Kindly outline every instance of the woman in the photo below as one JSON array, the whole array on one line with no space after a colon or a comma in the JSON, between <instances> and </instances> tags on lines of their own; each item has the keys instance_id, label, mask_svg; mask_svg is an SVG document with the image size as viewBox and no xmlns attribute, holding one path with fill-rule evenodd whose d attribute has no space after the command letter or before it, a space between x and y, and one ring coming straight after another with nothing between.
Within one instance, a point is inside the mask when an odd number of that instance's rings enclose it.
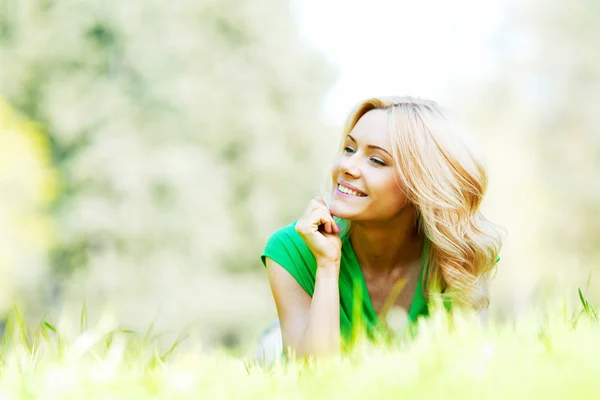
<instances>
[{"instance_id":1,"label":"woman","mask_svg":"<svg viewBox=\"0 0 600 400\"><path fill-rule=\"evenodd\" d=\"M280 323L283 346L298 355L317 355L338 354L351 339L357 326L371 337L385 324L386 315L393 306L406 310L409 324L428 314L428 302L436 292L447 305L467 307L480 310L487 307L486 281L498 260L502 240L497 227L484 218L479 210L487 185L486 173L481 163L442 109L433 101L404 97L384 97L364 100L348 118L340 151L332 167L330 198L327 204L321 196L312 199L300 219L274 233L267 242L262 258L266 267Z\"/></svg>"}]
</instances>

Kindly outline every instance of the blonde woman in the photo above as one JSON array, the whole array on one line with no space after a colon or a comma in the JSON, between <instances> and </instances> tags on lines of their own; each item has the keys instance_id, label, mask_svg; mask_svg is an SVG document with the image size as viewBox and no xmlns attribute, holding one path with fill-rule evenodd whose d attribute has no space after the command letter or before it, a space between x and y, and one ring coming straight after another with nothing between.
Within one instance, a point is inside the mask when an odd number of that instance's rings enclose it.
<instances>
[{"instance_id":1,"label":"blonde woman","mask_svg":"<svg viewBox=\"0 0 600 400\"><path fill-rule=\"evenodd\" d=\"M262 358L271 358L280 351L280 345L298 355L338 355L359 325L370 336L383 325L388 311L393 307L405 309L409 324L428 314L428 304L435 291L447 305L467 307L482 311L488 304L486 282L498 259L502 239L498 228L483 217L479 209L486 190L487 176L481 162L445 112L433 101L407 97L382 97L362 101L348 118L339 152L331 172L331 187L327 202L321 197L313 198L299 219L275 232L269 239L261 258L266 267L280 323L263 337Z\"/></svg>"}]
</instances>

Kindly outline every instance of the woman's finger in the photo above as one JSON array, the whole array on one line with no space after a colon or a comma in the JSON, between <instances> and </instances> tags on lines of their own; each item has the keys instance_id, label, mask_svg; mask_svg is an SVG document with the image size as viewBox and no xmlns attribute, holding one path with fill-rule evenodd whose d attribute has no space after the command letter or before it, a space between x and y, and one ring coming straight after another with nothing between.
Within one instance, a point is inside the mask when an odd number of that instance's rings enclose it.
<instances>
[{"instance_id":1,"label":"woman's finger","mask_svg":"<svg viewBox=\"0 0 600 400\"><path fill-rule=\"evenodd\" d=\"M324 204L320 204L320 207L317 207L314 211L319 210L323 212L325 216L325 222L321 221L321 223L326 224L327 229L325 230L329 233L333 233L334 232L339 233L340 229L329 209Z\"/></svg>"},{"instance_id":2,"label":"woman's finger","mask_svg":"<svg viewBox=\"0 0 600 400\"><path fill-rule=\"evenodd\" d=\"M317 209L313 211L312 218L313 226L318 229L318 225L320 224L324 225L324 228L327 233L333 233L334 231L335 222L332 216L327 212L321 209Z\"/></svg>"}]
</instances>

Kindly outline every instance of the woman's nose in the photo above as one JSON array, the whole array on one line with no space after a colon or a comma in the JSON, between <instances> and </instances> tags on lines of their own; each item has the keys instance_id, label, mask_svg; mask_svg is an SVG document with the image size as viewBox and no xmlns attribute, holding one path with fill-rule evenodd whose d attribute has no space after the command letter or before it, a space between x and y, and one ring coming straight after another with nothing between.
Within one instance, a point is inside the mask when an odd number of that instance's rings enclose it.
<instances>
[{"instance_id":1,"label":"woman's nose","mask_svg":"<svg viewBox=\"0 0 600 400\"><path fill-rule=\"evenodd\" d=\"M340 162L339 167L342 174L351 176L354 178L358 178L360 175L360 170L358 167L356 157L351 156L349 157L344 157Z\"/></svg>"}]
</instances>

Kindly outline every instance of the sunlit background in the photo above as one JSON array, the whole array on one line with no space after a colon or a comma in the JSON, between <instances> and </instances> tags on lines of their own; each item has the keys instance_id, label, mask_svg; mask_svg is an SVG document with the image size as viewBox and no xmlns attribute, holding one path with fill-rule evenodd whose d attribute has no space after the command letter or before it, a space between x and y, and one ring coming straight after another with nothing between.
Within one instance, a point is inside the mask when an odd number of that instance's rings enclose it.
<instances>
[{"instance_id":1,"label":"sunlit background","mask_svg":"<svg viewBox=\"0 0 600 400\"><path fill-rule=\"evenodd\" d=\"M223 345L238 353L251 352L261 331L276 317L266 276L258 256L272 231L298 218L309 200L320 191L341 131L341 123L354 104L367 96L394 94L430 97L450 109L467 124L486 157L490 186L484 205L485 216L508 230L492 292L492 314L507 320L542 302L574 298L580 286L592 303L600 301L598 269L600 222L600 87L600 3L595 0L565 2L442 0L413 1L269 0L183 0L172 2L141 0L122 2L58 0L0 0L0 312L5 313L16 303L33 319L79 312L84 304L90 316L113 313L123 327L142 330L153 323L156 331L194 330L209 350Z\"/></svg>"}]
</instances>

